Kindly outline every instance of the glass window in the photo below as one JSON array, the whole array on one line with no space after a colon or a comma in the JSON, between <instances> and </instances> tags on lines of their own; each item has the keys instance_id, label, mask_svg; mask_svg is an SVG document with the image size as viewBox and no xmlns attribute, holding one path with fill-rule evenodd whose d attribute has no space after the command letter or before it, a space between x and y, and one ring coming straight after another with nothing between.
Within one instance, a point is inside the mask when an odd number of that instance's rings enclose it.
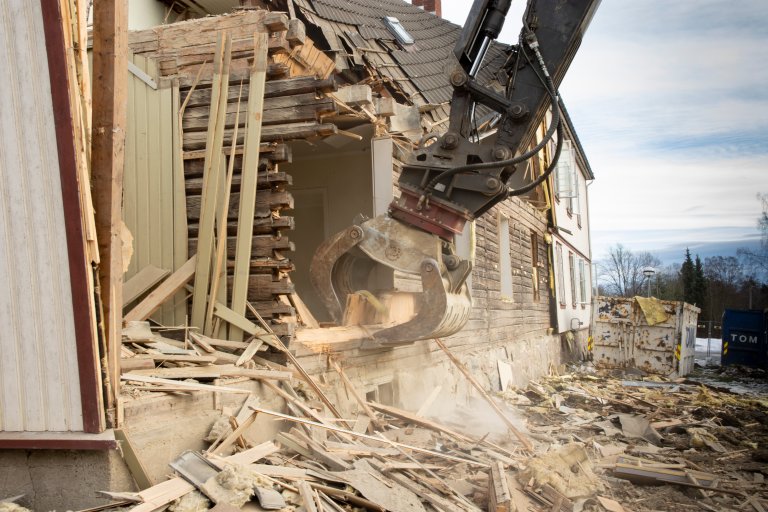
<instances>
[{"instance_id":1,"label":"glass window","mask_svg":"<svg viewBox=\"0 0 768 512\"><path fill-rule=\"evenodd\" d=\"M586 293L586 281L585 262L582 258L579 261L579 273L580 293L581 303L584 304L588 302L588 299Z\"/></svg>"},{"instance_id":2,"label":"glass window","mask_svg":"<svg viewBox=\"0 0 768 512\"><path fill-rule=\"evenodd\" d=\"M404 45L409 45L414 43L414 39L407 31L396 17L386 16L388 17L384 17L384 21L388 28L400 43Z\"/></svg>"},{"instance_id":3,"label":"glass window","mask_svg":"<svg viewBox=\"0 0 768 512\"><path fill-rule=\"evenodd\" d=\"M560 304L564 306L566 302L565 298L564 277L564 269L563 262L562 245L558 242L556 246L557 282L557 295L558 295Z\"/></svg>"},{"instance_id":4,"label":"glass window","mask_svg":"<svg viewBox=\"0 0 768 512\"><path fill-rule=\"evenodd\" d=\"M574 254L571 252L569 252L569 263L570 283L572 304L575 308L577 302L576 289L576 271Z\"/></svg>"}]
</instances>

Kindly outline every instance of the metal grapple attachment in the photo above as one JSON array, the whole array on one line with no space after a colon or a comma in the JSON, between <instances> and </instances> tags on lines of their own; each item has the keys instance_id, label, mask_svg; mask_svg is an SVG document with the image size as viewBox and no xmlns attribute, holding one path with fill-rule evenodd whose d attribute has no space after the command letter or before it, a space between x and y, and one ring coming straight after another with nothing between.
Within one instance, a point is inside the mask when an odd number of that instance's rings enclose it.
<instances>
[{"instance_id":1,"label":"metal grapple attachment","mask_svg":"<svg viewBox=\"0 0 768 512\"><path fill-rule=\"evenodd\" d=\"M471 270L471 264L452 253L452 244L445 243L437 236L412 227L388 216L383 215L356 224L326 240L317 250L310 268L313 285L335 322L342 323L348 295L364 290L377 294L385 294L391 290L383 290L375 283L384 268L412 275L420 275L422 291L414 296L414 316L404 323L372 329L372 339L364 342L363 348L384 348L408 344L418 340L451 335L460 330L468 321L471 309L471 300L466 280Z\"/></svg>"}]
</instances>

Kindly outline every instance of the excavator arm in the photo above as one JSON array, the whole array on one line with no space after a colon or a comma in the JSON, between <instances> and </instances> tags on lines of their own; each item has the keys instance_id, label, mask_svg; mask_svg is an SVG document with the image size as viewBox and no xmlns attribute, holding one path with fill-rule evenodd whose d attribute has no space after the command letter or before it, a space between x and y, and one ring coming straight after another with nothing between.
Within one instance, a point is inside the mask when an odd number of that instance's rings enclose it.
<instances>
[{"instance_id":1,"label":"excavator arm","mask_svg":"<svg viewBox=\"0 0 768 512\"><path fill-rule=\"evenodd\" d=\"M415 316L407 322L374 331L367 348L393 347L418 340L450 335L460 330L470 318L471 300L466 281L472 265L455 254L454 236L463 231L465 223L481 216L496 204L514 195L526 194L543 182L554 167L563 138L557 89L580 43L600 0L529 0L518 43L510 48L495 78L504 84L503 91L492 89L476 80L490 47L501 31L512 0L475 0L453 52L453 62L446 79L453 87L449 124L446 133L426 135L417 149L407 158L397 184L400 194L390 205L388 214L360 222L328 239L318 248L311 266L312 283L335 322L342 322L347 295L371 288L371 277L382 267L421 277L422 290L416 301ZM534 156L556 133L558 142L555 157L545 173L538 177L526 175L527 160ZM531 149L523 152L550 106L553 116L544 139ZM479 106L493 114L482 121L497 127L491 136L481 138L477 128Z\"/></svg>"}]
</instances>

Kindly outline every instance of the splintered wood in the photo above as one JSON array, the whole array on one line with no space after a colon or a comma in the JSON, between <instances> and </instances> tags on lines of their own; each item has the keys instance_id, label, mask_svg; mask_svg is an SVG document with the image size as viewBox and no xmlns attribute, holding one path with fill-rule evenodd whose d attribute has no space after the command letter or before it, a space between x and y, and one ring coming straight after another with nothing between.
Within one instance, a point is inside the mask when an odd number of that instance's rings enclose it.
<instances>
[{"instance_id":1,"label":"splintered wood","mask_svg":"<svg viewBox=\"0 0 768 512\"><path fill-rule=\"evenodd\" d=\"M182 336L167 334L176 340L197 336L239 342L254 332L247 329L254 317L246 306L250 304L267 320L272 331L288 344L299 318L290 296L296 291L288 276L294 265L284 252L295 249L287 233L294 227L293 217L282 215L283 210L295 206L290 192L291 176L279 170L279 164L291 161L291 151L284 141L335 134L338 129L322 119L337 112L336 102L327 95L337 89L335 79L329 76L334 64L325 56L315 56L313 64L306 60L314 47L305 38L302 23L277 12L252 10L167 25L129 34L130 49L137 60L151 64L152 76L148 76L158 91L172 87L176 117L173 121L175 144L161 150L174 152L173 166L162 164L157 172L173 173L182 190L179 196L174 188L173 219L181 217L187 235L181 245L192 260L134 269L126 295L131 309L125 313L126 321L149 320L163 322L170 305L175 312L175 323L189 326ZM228 363L247 364L265 348L256 340L245 354L236 347L218 347L211 352L199 337L193 346ZM134 108L141 112L149 108L143 95L133 98ZM159 240L156 247L140 247L142 253L161 253ZM158 266L175 270L167 278ZM311 315L302 313L304 321L311 322ZM152 242L151 234L140 238ZM123 357L131 355L124 346Z\"/></svg>"},{"instance_id":2,"label":"splintered wood","mask_svg":"<svg viewBox=\"0 0 768 512\"><path fill-rule=\"evenodd\" d=\"M219 432L206 453L199 453L197 461L207 458L213 468L204 469L222 481L233 477L254 479L253 504L267 509L266 502L312 510L350 511L357 509L389 511L487 511L502 512L573 511L579 503L603 508L582 508L586 510L667 511L667 503L677 503L682 509L729 510L758 510L765 505L767 464L758 462L761 451L735 449L746 435L712 422L709 415L716 410L760 441L766 438L766 426L751 420L753 402L697 385L623 381L593 374L570 374L532 382L524 389L509 388L500 398L526 415L528 436L541 441L524 454L515 435L480 435L465 430L466 423L426 418L391 405L368 402L363 406L360 391L355 389L345 406L356 408L370 430L343 427L339 418L329 418L330 408L323 408L312 390L266 376L267 393L282 398L289 413L260 405L256 399L246 400L237 418L221 416L231 428ZM264 423L281 420L283 430L267 443L254 443ZM165 483L142 492L145 496L166 495L170 497L189 487ZM664 441L643 439L637 424L656 425ZM347 377L341 360L329 363L351 392L356 384ZM222 502L219 495L207 495L211 501L240 509L247 502ZM722 452L712 440L713 433L726 433L729 441L721 440ZM142 499L139 494L118 493L121 498ZM189 459L187 455L176 460L174 467ZM207 486L195 485L205 496ZM701 407L718 407L702 413Z\"/></svg>"}]
</instances>

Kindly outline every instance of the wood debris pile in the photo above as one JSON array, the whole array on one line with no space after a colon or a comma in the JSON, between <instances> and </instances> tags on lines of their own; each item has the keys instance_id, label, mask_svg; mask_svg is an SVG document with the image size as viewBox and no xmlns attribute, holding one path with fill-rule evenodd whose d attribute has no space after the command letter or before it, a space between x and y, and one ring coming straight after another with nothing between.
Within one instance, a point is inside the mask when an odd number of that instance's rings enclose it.
<instances>
[{"instance_id":1,"label":"wood debris pile","mask_svg":"<svg viewBox=\"0 0 768 512\"><path fill-rule=\"evenodd\" d=\"M291 380L291 373L254 376L285 401L286 413L265 408L251 395L237 415L222 415L207 439L211 444L205 452L184 452L171 465L178 476L137 493L105 493L135 510L181 510L181 500L200 501L206 509L338 511L346 510L403 511L574 511L581 510L636 511L667 510L672 502L678 510L766 510L768 491L765 484L768 433L765 395L741 396L691 380L666 381L657 377L619 378L592 370L545 378L522 389L509 388L499 397L481 396L509 421L511 405L527 417L527 429L516 430L510 423L506 437L473 434L447 420L426 417L430 399L418 414L361 398L337 361L328 360L358 404L359 416L344 419L316 383L294 359L294 368L310 389ZM246 432L260 414L283 422L283 429L270 442L254 444ZM466 369L453 354L448 354L459 369Z\"/></svg>"},{"instance_id":2,"label":"wood debris pile","mask_svg":"<svg viewBox=\"0 0 768 512\"><path fill-rule=\"evenodd\" d=\"M738 395L721 386L704 385L695 377L671 381L630 369L627 374L605 372L580 372L547 378L518 390L507 389L505 397L526 411L530 436L551 446L576 442L585 447L585 456L594 463L596 481L601 489L594 497L585 501L561 489L575 506L581 501L587 506L597 500L605 510L615 511L688 510L765 510L768 505L768 489L764 483L768 470L768 383L764 383L762 391L747 395Z\"/></svg>"}]
</instances>

